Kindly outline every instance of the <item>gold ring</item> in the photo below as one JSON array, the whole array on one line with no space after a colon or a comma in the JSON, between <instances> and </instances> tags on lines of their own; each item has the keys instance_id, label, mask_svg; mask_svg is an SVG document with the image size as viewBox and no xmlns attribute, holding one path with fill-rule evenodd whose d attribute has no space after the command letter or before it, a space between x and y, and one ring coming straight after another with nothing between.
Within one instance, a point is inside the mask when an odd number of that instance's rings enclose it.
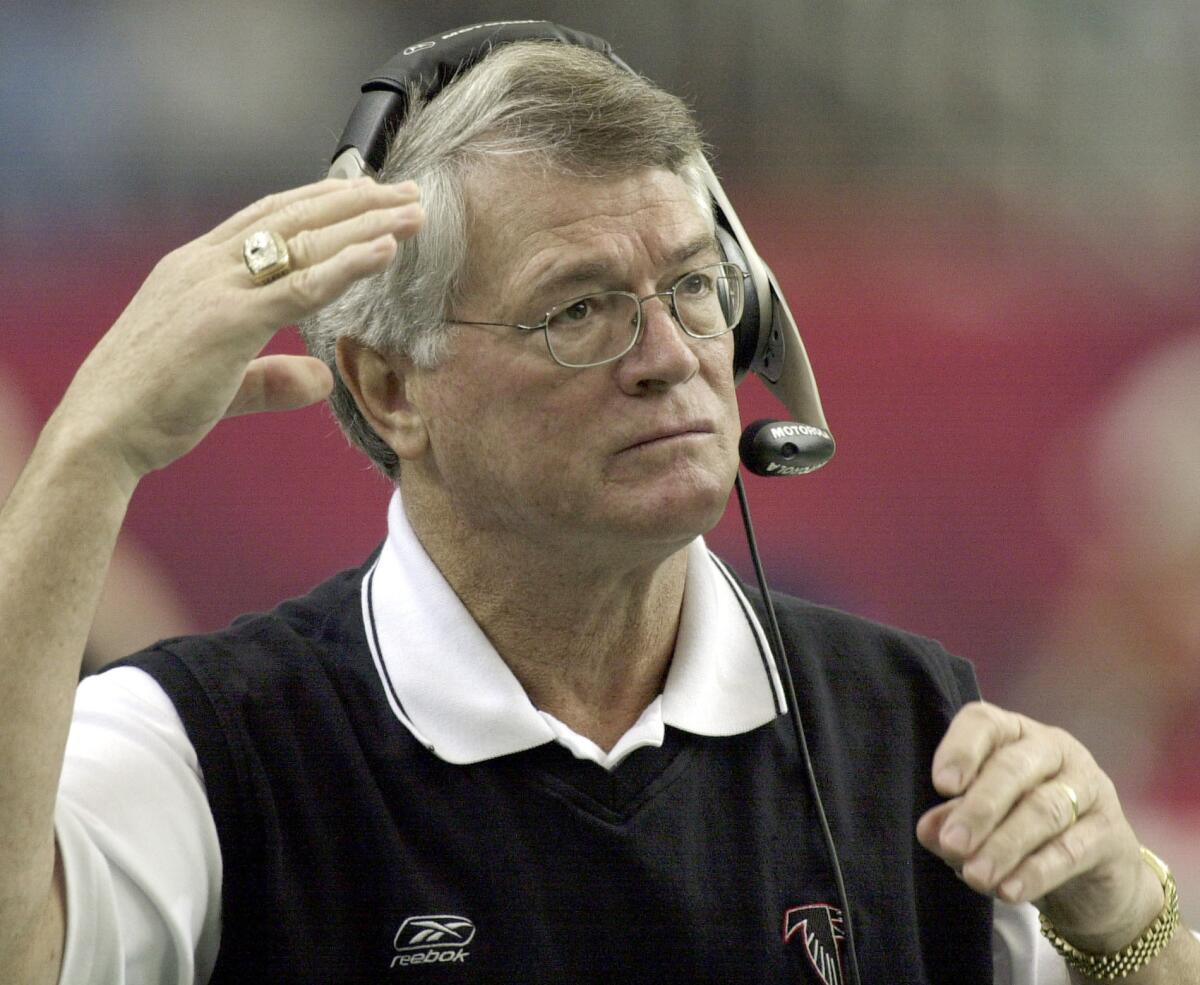
<instances>
[{"instance_id":1,"label":"gold ring","mask_svg":"<svg viewBox=\"0 0 1200 985\"><path fill-rule=\"evenodd\" d=\"M1078 819L1079 815L1079 802L1077 793L1073 787L1063 781L1055 781L1057 786L1062 789L1069 801L1071 808L1071 818L1067 825L1068 828L1074 825Z\"/></svg>"},{"instance_id":2,"label":"gold ring","mask_svg":"<svg viewBox=\"0 0 1200 985\"><path fill-rule=\"evenodd\" d=\"M291 269L289 253L282 237L270 230L258 230L245 239L243 246L243 257L247 268L255 285L260 286L267 284L289 273Z\"/></svg>"}]
</instances>

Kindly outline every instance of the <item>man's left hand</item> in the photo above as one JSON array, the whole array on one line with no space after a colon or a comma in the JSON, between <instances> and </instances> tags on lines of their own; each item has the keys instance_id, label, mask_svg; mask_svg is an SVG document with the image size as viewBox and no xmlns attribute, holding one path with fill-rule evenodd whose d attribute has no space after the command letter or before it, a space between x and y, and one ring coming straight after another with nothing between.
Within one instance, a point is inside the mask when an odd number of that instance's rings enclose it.
<instances>
[{"instance_id":1,"label":"man's left hand","mask_svg":"<svg viewBox=\"0 0 1200 985\"><path fill-rule=\"evenodd\" d=\"M1138 841L1121 808L1113 783L1079 742L1064 731L983 702L974 702L959 710L933 757L933 785L949 800L927 812L917 823L917 837L922 845L951 865L971 888L1012 903L1031 901L1050 919L1061 934L1082 950L1100 953L1116 951L1138 938L1164 905L1162 888L1151 869L1141 861Z\"/></svg>"}]
</instances>

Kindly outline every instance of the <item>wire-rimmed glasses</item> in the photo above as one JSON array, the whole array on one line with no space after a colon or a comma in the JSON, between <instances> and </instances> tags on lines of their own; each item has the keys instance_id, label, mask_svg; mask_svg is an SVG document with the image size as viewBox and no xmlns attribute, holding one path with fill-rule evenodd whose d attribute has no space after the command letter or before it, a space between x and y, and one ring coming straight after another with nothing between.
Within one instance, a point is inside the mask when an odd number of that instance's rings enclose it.
<instances>
[{"instance_id":1,"label":"wire-rimmed glasses","mask_svg":"<svg viewBox=\"0 0 1200 985\"><path fill-rule=\"evenodd\" d=\"M539 323L525 324L447 319L455 324L509 327L525 332L544 331L548 349L555 362L567 368L581 368L599 365L619 359L635 347L642 333L644 303L654 298L664 298L676 322L687 335L697 339L717 338L727 333L740 321L744 303L746 273L733 263L718 263L705 266L684 274L667 290L640 297L632 293L620 291L599 292L570 299L553 306Z\"/></svg>"}]
</instances>

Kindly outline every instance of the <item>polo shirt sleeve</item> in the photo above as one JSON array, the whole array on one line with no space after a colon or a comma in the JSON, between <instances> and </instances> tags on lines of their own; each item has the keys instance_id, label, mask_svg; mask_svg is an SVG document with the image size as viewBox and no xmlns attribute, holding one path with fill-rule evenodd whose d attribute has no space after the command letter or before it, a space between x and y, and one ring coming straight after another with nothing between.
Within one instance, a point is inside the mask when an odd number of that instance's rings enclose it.
<instances>
[{"instance_id":1,"label":"polo shirt sleeve","mask_svg":"<svg viewBox=\"0 0 1200 985\"><path fill-rule=\"evenodd\" d=\"M1014 905L997 900L994 904L993 933L992 943L994 974L994 985L1069 985L1069 975L1065 963L1039 931L1037 910L1029 903Z\"/></svg>"},{"instance_id":2,"label":"polo shirt sleeve","mask_svg":"<svg viewBox=\"0 0 1200 985\"><path fill-rule=\"evenodd\" d=\"M218 839L197 758L174 706L152 677L135 668L117 668L80 682L67 746L54 824L66 883L66 931L60 985L204 985L211 975L219 945L222 866Z\"/></svg>"}]
</instances>

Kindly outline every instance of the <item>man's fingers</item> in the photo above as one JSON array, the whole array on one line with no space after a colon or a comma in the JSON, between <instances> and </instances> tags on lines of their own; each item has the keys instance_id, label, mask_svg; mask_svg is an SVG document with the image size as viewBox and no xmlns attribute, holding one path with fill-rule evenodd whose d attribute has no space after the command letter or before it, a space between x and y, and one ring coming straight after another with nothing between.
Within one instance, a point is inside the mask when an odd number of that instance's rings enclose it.
<instances>
[{"instance_id":1,"label":"man's fingers","mask_svg":"<svg viewBox=\"0 0 1200 985\"><path fill-rule=\"evenodd\" d=\"M329 258L295 271L265 286L253 288L255 292L260 292L272 307L273 316L270 321L274 326L295 322L329 303L346 291L354 281L382 272L395 256L398 244L394 236L389 233L367 242L351 244Z\"/></svg>"},{"instance_id":2,"label":"man's fingers","mask_svg":"<svg viewBox=\"0 0 1200 985\"><path fill-rule=\"evenodd\" d=\"M333 385L332 374L325 364L311 356L269 355L254 359L248 365L241 384L225 416L230 417L242 414L298 409L315 403L327 397Z\"/></svg>"},{"instance_id":3,"label":"man's fingers","mask_svg":"<svg viewBox=\"0 0 1200 985\"><path fill-rule=\"evenodd\" d=\"M1081 799L1078 821L1063 782L1057 781L1041 785L1022 800L963 867L963 878L976 888L1002 895L1009 900L1035 898L1026 894L1034 887L1038 897L1079 873L1087 857L1087 846L1096 840L1090 837L1097 825L1107 828L1107 823L1083 814L1087 809Z\"/></svg>"},{"instance_id":4,"label":"man's fingers","mask_svg":"<svg viewBox=\"0 0 1200 985\"><path fill-rule=\"evenodd\" d=\"M396 184L381 184L367 178L350 181L331 179L332 188L326 188L324 182L311 187L309 195L292 195L286 192L263 200L261 204L274 203L274 208L256 209L252 206L237 224L231 221L222 225L229 227L226 240L228 252L240 261L245 237L260 229L267 229L288 240L306 230L318 230L372 211L417 203L421 193L414 182L408 181Z\"/></svg>"},{"instance_id":5,"label":"man's fingers","mask_svg":"<svg viewBox=\"0 0 1200 985\"><path fill-rule=\"evenodd\" d=\"M1024 721L1023 717L981 701L975 701L964 706L953 719L934 756L932 769L935 788L945 796L955 796L967 788L973 781L982 765L997 747L1016 741L1021 737Z\"/></svg>"},{"instance_id":6,"label":"man's fingers","mask_svg":"<svg viewBox=\"0 0 1200 985\"><path fill-rule=\"evenodd\" d=\"M995 881L993 892L1008 902L1025 902L1040 899L1094 866L1104 840L1111 835L1111 825L1104 815L1093 814L1078 822L1033 852L1025 856L1021 862Z\"/></svg>"},{"instance_id":7,"label":"man's fingers","mask_svg":"<svg viewBox=\"0 0 1200 985\"><path fill-rule=\"evenodd\" d=\"M424 217L421 205L415 201L402 205L372 210L329 226L303 230L290 238L288 248L293 269L303 269L329 258L354 243L369 241L388 233L402 237L410 235L420 227Z\"/></svg>"},{"instance_id":8,"label":"man's fingers","mask_svg":"<svg viewBox=\"0 0 1200 985\"><path fill-rule=\"evenodd\" d=\"M1024 901L1039 898L1081 872L1091 860L1090 847L1108 827L1107 820L1094 814L1083 817L1084 806L1081 798L1079 819L1075 821L1070 800L1061 782L1056 780L1041 785L1022 800L996 829L971 853L948 847L946 833L961 803L961 798L941 804L925 813L918 822L916 831L919 842L953 868L965 882L978 891L998 895L1011 902Z\"/></svg>"},{"instance_id":9,"label":"man's fingers","mask_svg":"<svg viewBox=\"0 0 1200 985\"><path fill-rule=\"evenodd\" d=\"M960 855L942 847L940 835L946 820L957 805L958 800L952 800L940 804L929 810L919 819L916 829L918 841L925 848L956 868L960 866L962 860Z\"/></svg>"},{"instance_id":10,"label":"man's fingers","mask_svg":"<svg viewBox=\"0 0 1200 985\"><path fill-rule=\"evenodd\" d=\"M944 848L940 837L951 805L943 804L927 812L917 824L918 841L927 849L941 858L971 887L980 892L998 896L1008 902L1026 902L1042 898L1092 866L1102 840L1110 832L1110 824L1105 816L1093 814L1061 830L1026 851L1017 850L1015 859L989 841L976 855L966 858Z\"/></svg>"},{"instance_id":11,"label":"man's fingers","mask_svg":"<svg viewBox=\"0 0 1200 985\"><path fill-rule=\"evenodd\" d=\"M292 196L283 207L263 216L252 209L253 221L226 240L219 252L228 255L229 270L238 285L269 303L274 326L298 320L342 294L354 280L380 272L395 255L396 238L414 235L424 221L419 189L411 182L384 186L368 180L348 182L339 180L314 186L322 191L306 196ZM252 228L269 229L288 241L290 273L269 284L255 286L242 260L243 234ZM325 184L339 186L325 191Z\"/></svg>"},{"instance_id":12,"label":"man's fingers","mask_svg":"<svg viewBox=\"0 0 1200 985\"><path fill-rule=\"evenodd\" d=\"M1045 846L1066 833L1077 821L1066 783L1056 780L1035 787L1017 803L1010 813L971 850L963 866L963 877L976 888L993 893L1001 882L1028 858ZM1080 811L1085 812L1095 800L1090 795L1086 802L1080 802ZM941 834L943 850L947 847L944 826ZM947 824L956 823L956 812L952 814ZM1082 785L1082 781L1077 781L1071 789Z\"/></svg>"},{"instance_id":13,"label":"man's fingers","mask_svg":"<svg viewBox=\"0 0 1200 985\"><path fill-rule=\"evenodd\" d=\"M997 828L1026 797L1036 795L1039 805L1044 799L1040 792L1046 781L1058 775L1064 767L1065 751L1057 741L1047 741L1052 734L1048 729L1045 734L1025 734L1021 739L994 749L978 771L948 819L942 836L947 849L966 855L972 854ZM1061 784L1056 791L1061 795Z\"/></svg>"}]
</instances>

